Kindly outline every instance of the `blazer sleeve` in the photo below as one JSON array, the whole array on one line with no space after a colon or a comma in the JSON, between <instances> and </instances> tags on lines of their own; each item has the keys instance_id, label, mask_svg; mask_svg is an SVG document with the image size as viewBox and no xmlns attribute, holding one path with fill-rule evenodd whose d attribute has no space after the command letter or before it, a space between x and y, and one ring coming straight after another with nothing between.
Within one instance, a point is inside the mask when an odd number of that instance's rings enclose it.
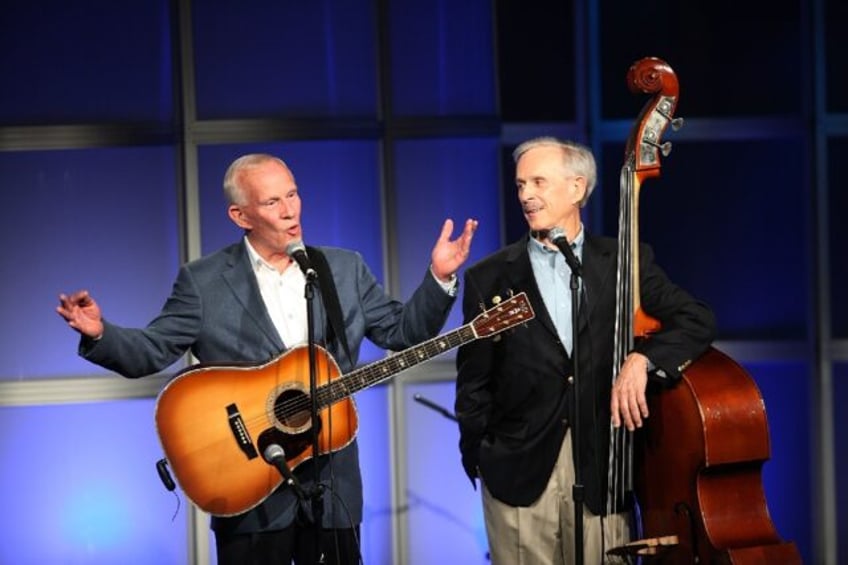
<instances>
[{"instance_id":1,"label":"blazer sleeve","mask_svg":"<svg viewBox=\"0 0 848 565\"><path fill-rule=\"evenodd\" d=\"M704 303L691 295L670 281L665 273L654 261L654 254L650 246L644 244L640 247L641 305L646 313L660 321L661 329L647 339L639 341L635 346L635 350L646 355L657 368L651 375L656 379L673 381L679 379L686 368L709 347L716 334L716 322L712 310Z\"/></svg>"},{"instance_id":2,"label":"blazer sleeve","mask_svg":"<svg viewBox=\"0 0 848 565\"><path fill-rule=\"evenodd\" d=\"M200 296L188 269L182 267L171 293L159 315L144 328L125 328L104 320L104 332L100 340L95 341L88 338L81 338L79 354L89 361L129 378L142 377L164 369L178 360L193 344L201 326L201 305Z\"/></svg>"},{"instance_id":3,"label":"blazer sleeve","mask_svg":"<svg viewBox=\"0 0 848 565\"><path fill-rule=\"evenodd\" d=\"M359 301L364 319L365 334L373 342L382 348L396 351L411 347L436 336L445 324L455 299L442 288L428 269L422 281L410 298L404 303L389 297L357 252L356 273Z\"/></svg>"}]
</instances>

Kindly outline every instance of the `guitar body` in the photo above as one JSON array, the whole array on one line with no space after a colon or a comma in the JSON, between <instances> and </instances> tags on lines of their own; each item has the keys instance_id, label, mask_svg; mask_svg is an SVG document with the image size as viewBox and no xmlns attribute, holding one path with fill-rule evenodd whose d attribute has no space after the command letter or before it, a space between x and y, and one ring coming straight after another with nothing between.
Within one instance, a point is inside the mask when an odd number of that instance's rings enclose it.
<instances>
[{"instance_id":1,"label":"guitar body","mask_svg":"<svg viewBox=\"0 0 848 565\"><path fill-rule=\"evenodd\" d=\"M313 445L309 347L303 344L264 364L196 365L181 372L163 388L157 401L155 419L160 442L176 479L186 496L202 510L217 516L230 516L243 513L262 503L284 481L279 470L263 458L264 450L273 443L282 447L290 470L315 455ZM519 293L477 316L471 323L343 375L335 361L322 346L315 345L316 403L318 418L318 456L334 452L350 444L357 433L358 417L351 397L354 393L384 381L401 372L472 340L495 335L531 320L534 313L525 293Z\"/></svg>"},{"instance_id":2,"label":"guitar body","mask_svg":"<svg viewBox=\"0 0 848 565\"><path fill-rule=\"evenodd\" d=\"M229 516L242 513L260 504L283 482L278 470L263 459L262 452L267 445L275 443L283 447L290 469L314 456L312 444L309 354L308 346L298 346L262 366L194 366L182 372L166 385L157 401L155 418L158 434L167 459L182 490L202 510L218 516ZM348 396L320 410L319 455L337 451L351 443L358 429L358 419L353 401ZM319 387L339 378L341 372L332 357L321 346L316 346L316 378Z\"/></svg>"}]
</instances>

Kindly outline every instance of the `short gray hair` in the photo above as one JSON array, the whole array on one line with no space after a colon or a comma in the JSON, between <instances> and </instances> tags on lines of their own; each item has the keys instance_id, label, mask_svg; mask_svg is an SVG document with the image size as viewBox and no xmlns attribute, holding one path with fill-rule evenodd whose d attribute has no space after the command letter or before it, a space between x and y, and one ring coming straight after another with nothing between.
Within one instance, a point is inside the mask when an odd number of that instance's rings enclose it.
<instances>
[{"instance_id":1,"label":"short gray hair","mask_svg":"<svg viewBox=\"0 0 848 565\"><path fill-rule=\"evenodd\" d=\"M580 203L580 207L584 207L594 189L597 182L597 169L594 157L590 149L585 145L569 140L562 140L549 136L542 136L525 141L518 145L513 152L513 159L516 164L521 156L528 151L535 148L545 146L557 147L562 151L564 167L572 171L577 175L582 176L586 179L586 193Z\"/></svg>"},{"instance_id":2,"label":"short gray hair","mask_svg":"<svg viewBox=\"0 0 848 565\"><path fill-rule=\"evenodd\" d=\"M228 204L244 205L243 188L238 183L238 175L244 170L255 167L270 161L274 161L279 163L288 169L286 163L279 158L269 154L258 153L256 154L247 154L240 157L233 161L228 168L224 176L223 185L224 193Z\"/></svg>"}]
</instances>

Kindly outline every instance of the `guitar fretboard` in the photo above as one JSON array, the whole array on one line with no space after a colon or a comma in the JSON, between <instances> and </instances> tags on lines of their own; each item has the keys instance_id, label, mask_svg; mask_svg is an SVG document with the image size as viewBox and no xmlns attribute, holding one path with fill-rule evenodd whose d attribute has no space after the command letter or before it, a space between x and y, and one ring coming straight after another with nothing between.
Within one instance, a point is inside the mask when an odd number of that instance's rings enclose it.
<instances>
[{"instance_id":1,"label":"guitar fretboard","mask_svg":"<svg viewBox=\"0 0 848 565\"><path fill-rule=\"evenodd\" d=\"M476 339L473 327L470 324L426 341L416 346L394 354L384 359L364 366L318 388L317 399L319 406L327 407L350 396L355 393L388 379L403 371Z\"/></svg>"}]
</instances>

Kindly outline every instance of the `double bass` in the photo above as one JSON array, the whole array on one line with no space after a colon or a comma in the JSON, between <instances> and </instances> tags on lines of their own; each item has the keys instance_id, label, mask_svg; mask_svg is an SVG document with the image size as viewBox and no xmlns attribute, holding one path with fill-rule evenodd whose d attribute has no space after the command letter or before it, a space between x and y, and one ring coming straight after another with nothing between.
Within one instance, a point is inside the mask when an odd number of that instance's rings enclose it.
<instances>
[{"instance_id":1,"label":"double bass","mask_svg":"<svg viewBox=\"0 0 848 565\"><path fill-rule=\"evenodd\" d=\"M622 427L611 430L609 483L611 508L626 500L634 510L636 541L610 551L611 555L637 555L646 562L668 564L801 564L801 557L794 543L782 540L770 518L761 478L762 465L770 458L769 436L764 401L754 381L738 363L712 346L683 372L681 380L669 388L648 388L649 417L642 428L632 433ZM665 61L650 56L633 63L626 78L632 92L653 95L641 111L629 137L621 177L621 198L619 214L619 251L615 367L619 367L636 339L647 339L660 325L640 309L638 261L638 197L643 181L659 176L661 157L669 155L671 144L660 140L668 127L679 128L683 120L674 117L680 89L675 73Z\"/></svg>"}]
</instances>

